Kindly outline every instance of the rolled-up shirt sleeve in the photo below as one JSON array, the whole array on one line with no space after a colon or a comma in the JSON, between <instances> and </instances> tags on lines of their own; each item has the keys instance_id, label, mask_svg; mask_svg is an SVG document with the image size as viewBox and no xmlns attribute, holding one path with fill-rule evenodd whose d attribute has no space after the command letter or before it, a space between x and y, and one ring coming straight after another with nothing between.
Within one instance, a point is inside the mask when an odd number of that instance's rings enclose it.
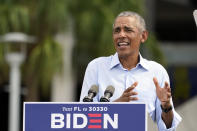
<instances>
[{"instance_id":1,"label":"rolled-up shirt sleeve","mask_svg":"<svg viewBox=\"0 0 197 131\"><path fill-rule=\"evenodd\" d=\"M172 123L171 128L168 128L168 130L163 120L162 119L162 115L161 117L162 113L161 106L160 106L161 104L159 100L157 98L156 103L156 113L155 111L156 116L154 117L156 117L156 121L158 126L158 130L161 131L175 131L178 125L181 121L182 119L175 110L174 108L174 106L172 110L173 112L173 119ZM173 106L172 100L171 98L171 102L172 106Z\"/></svg>"}]
</instances>

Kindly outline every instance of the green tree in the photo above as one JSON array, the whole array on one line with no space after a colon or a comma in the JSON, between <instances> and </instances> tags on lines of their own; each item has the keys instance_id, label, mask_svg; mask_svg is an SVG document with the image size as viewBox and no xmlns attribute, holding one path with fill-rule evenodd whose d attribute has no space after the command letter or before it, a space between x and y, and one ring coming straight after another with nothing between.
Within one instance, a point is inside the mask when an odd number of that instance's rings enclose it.
<instances>
[{"instance_id":1,"label":"green tree","mask_svg":"<svg viewBox=\"0 0 197 131\"><path fill-rule=\"evenodd\" d=\"M34 46L28 47L28 57L26 61L23 66L23 80L27 86L32 88L41 87L41 96L46 97L49 95L49 89L53 76L56 72L61 70L62 64L62 50L60 45L54 40L54 36L56 33L65 29L67 21L67 1L63 0L31 0L27 1L23 0L1 0L0 3L0 35L10 32L23 32L29 35L35 36L37 40ZM2 67L0 73L4 72L5 65L4 63L2 49L3 51L3 47L1 44L0 49L0 66ZM6 77L5 75L1 75L1 77ZM28 84L33 83L35 84Z\"/></svg>"},{"instance_id":2,"label":"green tree","mask_svg":"<svg viewBox=\"0 0 197 131\"><path fill-rule=\"evenodd\" d=\"M28 10L25 6L18 4L20 3L15 2L12 0L1 0L0 3L0 35L4 35L5 33L12 32L27 32L29 28L29 23ZM0 84L4 83L4 82L8 81L8 66L4 58L4 49L5 45L2 43L0 43Z\"/></svg>"}]
</instances>

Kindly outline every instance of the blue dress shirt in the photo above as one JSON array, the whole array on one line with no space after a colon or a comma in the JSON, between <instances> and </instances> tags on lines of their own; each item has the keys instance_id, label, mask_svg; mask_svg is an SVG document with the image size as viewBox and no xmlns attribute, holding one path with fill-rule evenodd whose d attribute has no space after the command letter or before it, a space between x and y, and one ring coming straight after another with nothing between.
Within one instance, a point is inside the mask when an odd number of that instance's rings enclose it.
<instances>
[{"instance_id":1,"label":"blue dress shirt","mask_svg":"<svg viewBox=\"0 0 197 131\"><path fill-rule=\"evenodd\" d=\"M82 89L80 99L81 102L86 95L87 97L88 91L92 85L98 85L99 87L99 92L95 98L94 97L94 102L98 102L103 95L105 90L107 86L112 85L115 89L114 95L110 98L110 101L113 101L120 97L124 91L126 89L131 86L134 82L138 81L138 85L133 90L139 94L135 96L139 98L138 99L137 101L131 101L131 103L134 102L145 102L147 106L147 110L152 119L157 122L158 127L159 131L174 131L181 120L182 119L175 111L173 107L173 113L174 115L172 124L171 128L167 129L166 128L165 124L162 119L161 116L162 111L160 105L161 104L156 94L156 88L153 81L153 77L156 77L159 83L160 87L164 87L165 82L166 80L169 84L169 78L167 73L165 69L159 64L153 61L149 61L145 59L140 55L140 60L136 67L129 70L125 69L121 64L119 60L118 55L116 52L115 55L107 57L100 57L95 59L89 63L85 73ZM173 106L172 100L171 98L171 103Z\"/></svg>"}]
</instances>

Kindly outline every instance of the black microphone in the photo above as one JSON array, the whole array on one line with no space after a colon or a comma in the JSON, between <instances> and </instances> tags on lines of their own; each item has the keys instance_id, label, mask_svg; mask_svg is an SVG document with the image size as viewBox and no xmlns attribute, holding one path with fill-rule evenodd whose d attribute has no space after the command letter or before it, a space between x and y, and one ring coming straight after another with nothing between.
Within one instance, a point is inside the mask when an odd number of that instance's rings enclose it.
<instances>
[{"instance_id":1,"label":"black microphone","mask_svg":"<svg viewBox=\"0 0 197 131\"><path fill-rule=\"evenodd\" d=\"M113 96L115 89L114 87L110 85L110 86L107 87L104 93L104 96L101 97L100 102L110 102L110 101L109 97L110 98Z\"/></svg>"},{"instance_id":2,"label":"black microphone","mask_svg":"<svg viewBox=\"0 0 197 131\"><path fill-rule=\"evenodd\" d=\"M98 91L98 86L96 85L92 85L88 92L88 96L85 96L83 100L83 102L93 102L93 98L97 95Z\"/></svg>"}]
</instances>

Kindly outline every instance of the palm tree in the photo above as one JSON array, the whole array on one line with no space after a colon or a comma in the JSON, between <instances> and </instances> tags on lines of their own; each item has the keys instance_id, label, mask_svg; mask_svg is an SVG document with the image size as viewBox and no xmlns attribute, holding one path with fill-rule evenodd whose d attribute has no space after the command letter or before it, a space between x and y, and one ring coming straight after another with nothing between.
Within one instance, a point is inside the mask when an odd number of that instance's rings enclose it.
<instances>
[{"instance_id":1,"label":"palm tree","mask_svg":"<svg viewBox=\"0 0 197 131\"><path fill-rule=\"evenodd\" d=\"M29 28L29 25L28 10L26 7L16 3L15 4L11 1L1 0L0 3L0 18L1 16L0 23L0 35L2 35L8 32L14 32L18 31L23 32L27 32ZM5 61L4 56L4 47L5 45L1 43L0 46L0 84L5 83L5 81L8 81L8 67Z\"/></svg>"},{"instance_id":2,"label":"palm tree","mask_svg":"<svg viewBox=\"0 0 197 131\"><path fill-rule=\"evenodd\" d=\"M23 80L27 86L32 88L41 87L41 96L45 97L48 95L52 78L56 72L61 70L62 62L62 50L60 45L54 40L54 36L58 31L65 30L66 25L67 21L67 1L63 0L53 1L55 0L41 0L43 1L35 0L26 1L24 0L10 0L8 1L4 0L0 2L0 17L1 15L0 23L0 36L8 32L23 32L34 36L38 39L34 46L28 48L28 57L26 61L23 66ZM3 59L3 47L1 44L0 49L0 66L3 67L0 72L5 74L4 72L5 66L5 62ZM2 78L6 77L8 75L1 75Z\"/></svg>"}]
</instances>

